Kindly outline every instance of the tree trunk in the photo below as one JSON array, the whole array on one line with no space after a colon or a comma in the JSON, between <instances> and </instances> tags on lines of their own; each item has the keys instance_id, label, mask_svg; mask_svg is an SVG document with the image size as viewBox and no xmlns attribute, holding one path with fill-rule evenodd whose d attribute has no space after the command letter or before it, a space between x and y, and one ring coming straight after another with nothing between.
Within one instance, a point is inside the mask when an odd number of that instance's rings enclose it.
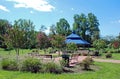
<instances>
[{"instance_id":1,"label":"tree trunk","mask_svg":"<svg viewBox=\"0 0 120 79\"><path fill-rule=\"evenodd\" d=\"M16 53L16 59L18 63L19 61L19 48L17 48L15 49Z\"/></svg>"}]
</instances>

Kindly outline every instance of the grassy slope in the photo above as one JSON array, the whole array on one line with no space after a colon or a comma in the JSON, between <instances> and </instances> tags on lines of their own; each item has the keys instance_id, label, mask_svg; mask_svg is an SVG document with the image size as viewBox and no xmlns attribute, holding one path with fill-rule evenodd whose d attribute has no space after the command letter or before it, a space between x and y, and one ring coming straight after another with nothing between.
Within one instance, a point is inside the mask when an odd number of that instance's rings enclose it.
<instances>
[{"instance_id":1,"label":"grassy slope","mask_svg":"<svg viewBox=\"0 0 120 79\"><path fill-rule=\"evenodd\" d=\"M120 64L105 63L100 63L96 62L98 63L94 63L100 67L100 70L96 71L89 71L81 74L77 73L73 74L61 74L57 75L53 74L46 73L48 74L39 74L41 73L36 74L19 72L15 71L16 72L10 71L8 71L0 70L0 79L119 79L120 71L119 72L120 68Z\"/></svg>"}]
</instances>

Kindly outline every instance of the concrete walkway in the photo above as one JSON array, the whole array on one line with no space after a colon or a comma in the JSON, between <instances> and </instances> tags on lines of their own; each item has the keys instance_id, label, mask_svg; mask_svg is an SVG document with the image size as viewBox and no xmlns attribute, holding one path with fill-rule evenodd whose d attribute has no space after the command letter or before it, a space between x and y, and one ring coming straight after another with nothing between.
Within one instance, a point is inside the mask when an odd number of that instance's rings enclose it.
<instances>
[{"instance_id":1,"label":"concrete walkway","mask_svg":"<svg viewBox=\"0 0 120 79\"><path fill-rule=\"evenodd\" d=\"M70 62L70 65L73 66L75 66L77 62L78 63L79 63L83 61L87 56L80 56L76 59L72 59ZM103 62L116 63L120 63L120 60L107 59L104 59L92 58L93 60L99 62Z\"/></svg>"},{"instance_id":2,"label":"concrete walkway","mask_svg":"<svg viewBox=\"0 0 120 79\"><path fill-rule=\"evenodd\" d=\"M76 58L70 59L69 65L74 67L76 64L81 62L88 56L79 56ZM99 62L103 62L116 63L120 63L120 60L107 59L102 59L94 58L92 57L93 60ZM62 57L57 57L59 58L55 58L55 62L59 62L59 60L62 60Z\"/></svg>"},{"instance_id":3,"label":"concrete walkway","mask_svg":"<svg viewBox=\"0 0 120 79\"><path fill-rule=\"evenodd\" d=\"M120 60L109 59L105 59L95 58L91 58L95 61L100 62L105 62L116 63L120 63ZM84 60L87 56L79 56L78 58L78 62L80 62Z\"/></svg>"},{"instance_id":4,"label":"concrete walkway","mask_svg":"<svg viewBox=\"0 0 120 79\"><path fill-rule=\"evenodd\" d=\"M120 60L107 59L101 59L93 58L94 61L100 62L104 62L115 63L120 63Z\"/></svg>"}]
</instances>

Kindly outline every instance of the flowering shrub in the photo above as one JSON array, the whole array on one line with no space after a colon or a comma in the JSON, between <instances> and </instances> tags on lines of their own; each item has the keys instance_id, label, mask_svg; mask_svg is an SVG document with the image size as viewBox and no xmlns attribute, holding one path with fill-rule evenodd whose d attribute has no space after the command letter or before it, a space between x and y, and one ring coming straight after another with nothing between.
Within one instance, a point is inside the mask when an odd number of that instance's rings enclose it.
<instances>
[{"instance_id":1,"label":"flowering shrub","mask_svg":"<svg viewBox=\"0 0 120 79\"><path fill-rule=\"evenodd\" d=\"M49 38L45 35L46 34L41 32L37 35L37 39L38 45L37 46L42 49L42 48L46 48L50 46L50 42Z\"/></svg>"},{"instance_id":2,"label":"flowering shrub","mask_svg":"<svg viewBox=\"0 0 120 79\"><path fill-rule=\"evenodd\" d=\"M64 46L65 37L61 35L54 35L51 40L51 43L53 47L60 48Z\"/></svg>"},{"instance_id":3,"label":"flowering shrub","mask_svg":"<svg viewBox=\"0 0 120 79\"><path fill-rule=\"evenodd\" d=\"M120 42L118 41L114 41L112 44L115 49L119 48L120 46Z\"/></svg>"}]
</instances>

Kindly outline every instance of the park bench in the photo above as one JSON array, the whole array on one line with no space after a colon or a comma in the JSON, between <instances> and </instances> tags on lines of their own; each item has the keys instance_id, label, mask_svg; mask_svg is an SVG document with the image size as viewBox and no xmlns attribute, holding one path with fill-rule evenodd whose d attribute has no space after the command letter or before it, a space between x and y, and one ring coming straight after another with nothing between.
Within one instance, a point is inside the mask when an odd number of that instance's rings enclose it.
<instances>
[{"instance_id":1,"label":"park bench","mask_svg":"<svg viewBox=\"0 0 120 79\"><path fill-rule=\"evenodd\" d=\"M44 55L39 55L44 57L47 58L51 58L52 60L52 55L50 55L44 54L46 55L42 54Z\"/></svg>"}]
</instances>

